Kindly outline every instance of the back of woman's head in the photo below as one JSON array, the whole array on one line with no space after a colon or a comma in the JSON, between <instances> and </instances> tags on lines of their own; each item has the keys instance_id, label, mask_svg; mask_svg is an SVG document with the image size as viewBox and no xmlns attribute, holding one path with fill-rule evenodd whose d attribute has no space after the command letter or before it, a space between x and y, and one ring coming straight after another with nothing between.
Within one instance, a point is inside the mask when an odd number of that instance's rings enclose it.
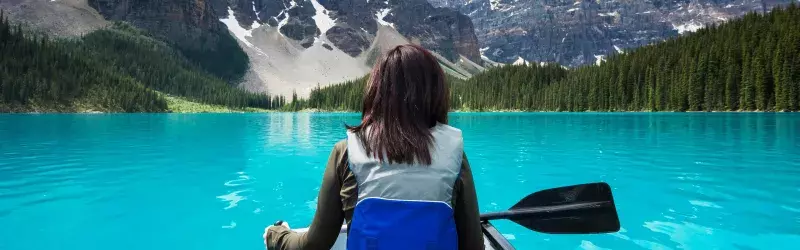
<instances>
[{"instance_id":1,"label":"back of woman's head","mask_svg":"<svg viewBox=\"0 0 800 250\"><path fill-rule=\"evenodd\" d=\"M433 139L430 129L439 123L446 124L449 107L449 90L445 83L445 76L436 58L428 50L416 45L400 45L387 52L376 62L366 86L363 102L361 125L348 128L358 136L368 154L383 161L402 163L415 163L430 164L432 160L430 149Z\"/></svg>"}]
</instances>

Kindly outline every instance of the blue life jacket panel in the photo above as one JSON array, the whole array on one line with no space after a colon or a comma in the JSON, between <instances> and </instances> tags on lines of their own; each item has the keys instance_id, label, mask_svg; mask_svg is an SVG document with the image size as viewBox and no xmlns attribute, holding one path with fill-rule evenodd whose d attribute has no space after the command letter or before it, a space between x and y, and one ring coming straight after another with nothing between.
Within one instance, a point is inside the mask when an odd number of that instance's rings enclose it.
<instances>
[{"instance_id":1,"label":"blue life jacket panel","mask_svg":"<svg viewBox=\"0 0 800 250\"><path fill-rule=\"evenodd\" d=\"M348 151L349 167L356 177L358 185L358 199L349 229L347 250L392 250L396 249L445 250L458 250L457 237L452 205L453 188L460 172L463 155L463 138L460 130L444 124L439 124L431 129L434 143L431 149L432 165L383 163L366 153L362 144L355 134L348 131Z\"/></svg>"}]
</instances>

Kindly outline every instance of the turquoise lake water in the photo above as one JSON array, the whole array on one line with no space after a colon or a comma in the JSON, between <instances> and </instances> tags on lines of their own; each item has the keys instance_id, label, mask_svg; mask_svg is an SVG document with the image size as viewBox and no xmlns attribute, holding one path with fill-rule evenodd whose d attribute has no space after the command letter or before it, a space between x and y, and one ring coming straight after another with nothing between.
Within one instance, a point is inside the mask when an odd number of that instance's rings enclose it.
<instances>
[{"instance_id":1,"label":"turquoise lake water","mask_svg":"<svg viewBox=\"0 0 800 250\"><path fill-rule=\"evenodd\" d=\"M263 249L261 235L265 226L279 219L287 220L294 228L305 227L312 217L323 168L333 144L344 137L343 123L355 124L360 116L353 114L213 114L23 115L0 115L0 250L87 249L213 249ZM509 222L498 222L498 227L518 249L791 249L800 243L800 114L738 114L716 113L678 114L539 113L535 114L452 114L450 124L463 130L467 155L472 165L482 213L506 209L531 192L552 187L600 181L612 185L623 229L619 233L602 235L544 235L528 231Z\"/></svg>"}]
</instances>

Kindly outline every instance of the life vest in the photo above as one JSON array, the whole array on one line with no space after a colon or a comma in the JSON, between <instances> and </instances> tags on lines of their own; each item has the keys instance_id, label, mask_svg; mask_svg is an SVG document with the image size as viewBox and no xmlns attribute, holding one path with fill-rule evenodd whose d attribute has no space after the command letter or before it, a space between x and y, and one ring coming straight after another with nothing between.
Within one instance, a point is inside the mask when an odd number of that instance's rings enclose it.
<instances>
[{"instance_id":1,"label":"life vest","mask_svg":"<svg viewBox=\"0 0 800 250\"><path fill-rule=\"evenodd\" d=\"M452 202L454 186L460 173L463 156L463 138L460 130L444 124L439 124L431 129L434 144L431 148L432 165L397 164L383 163L366 153L362 144L355 134L349 131L347 140L349 167L357 180L358 199L349 229L347 244L347 250L456 250L458 237L453 213Z\"/></svg>"}]
</instances>

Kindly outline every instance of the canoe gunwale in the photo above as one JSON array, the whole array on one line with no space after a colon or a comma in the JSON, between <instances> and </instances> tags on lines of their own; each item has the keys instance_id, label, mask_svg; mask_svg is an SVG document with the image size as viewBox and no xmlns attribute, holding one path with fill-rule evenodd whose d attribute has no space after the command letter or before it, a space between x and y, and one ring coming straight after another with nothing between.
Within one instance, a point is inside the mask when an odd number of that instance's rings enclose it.
<instances>
[{"instance_id":1,"label":"canoe gunwale","mask_svg":"<svg viewBox=\"0 0 800 250\"><path fill-rule=\"evenodd\" d=\"M484 244L487 250L516 250L505 237L500 234L498 230L488 221L485 221L481 223L484 239ZM334 246L331 250L345 250L346 248L345 243L347 235L347 226L346 224L341 227L338 239ZM308 228L302 228L298 229L294 229L293 231L301 233L308 231Z\"/></svg>"}]
</instances>

